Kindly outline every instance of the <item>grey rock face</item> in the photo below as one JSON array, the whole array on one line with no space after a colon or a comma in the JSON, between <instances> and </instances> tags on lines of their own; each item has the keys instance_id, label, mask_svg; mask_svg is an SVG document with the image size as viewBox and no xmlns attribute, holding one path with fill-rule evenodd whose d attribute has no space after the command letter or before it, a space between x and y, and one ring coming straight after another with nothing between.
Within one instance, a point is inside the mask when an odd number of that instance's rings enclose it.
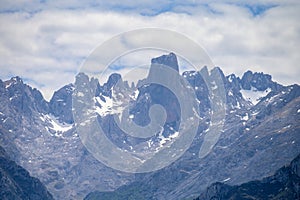
<instances>
[{"instance_id":1,"label":"grey rock face","mask_svg":"<svg viewBox=\"0 0 300 200\"><path fill-rule=\"evenodd\" d=\"M59 118L62 122L67 122L65 123L71 124L74 122L72 112L72 95L74 87L73 84L70 84L63 87L54 93L54 94L49 103L50 110L51 112L54 116Z\"/></svg>"},{"instance_id":2,"label":"grey rock face","mask_svg":"<svg viewBox=\"0 0 300 200\"><path fill-rule=\"evenodd\" d=\"M173 126L177 131L178 127L177 123L180 119L180 108L179 103L174 94L167 88L161 85L151 83L153 84L146 85L138 88L139 90L139 95L136 102L132 107L131 113L135 115L135 119L136 123L145 126L150 122L150 118L148 117L149 109L153 104L158 104L164 107L167 113L167 122L164 126ZM151 80L155 77L162 76L161 79L166 79L165 75L159 71L159 66L168 67L177 72L179 71L178 67L177 58L174 53L169 53L171 54L161 56L161 57L151 59L151 65L149 73L147 79ZM168 81L171 83L179 80L175 77L168 77Z\"/></svg>"},{"instance_id":3,"label":"grey rock face","mask_svg":"<svg viewBox=\"0 0 300 200\"><path fill-rule=\"evenodd\" d=\"M42 113L47 113L49 110L48 104L44 99L42 95L37 89L33 89L27 85L23 83L22 79L19 77L15 77L10 79L10 80L5 82L5 87L7 87L7 90L3 91L6 94L10 101L13 107L19 112L25 115L30 116L33 112L35 110Z\"/></svg>"},{"instance_id":4,"label":"grey rock face","mask_svg":"<svg viewBox=\"0 0 300 200\"><path fill-rule=\"evenodd\" d=\"M266 74L262 73L258 73L256 72L254 73L250 71L247 71L243 76L241 80L241 85L243 89L250 90L252 86L253 87L254 87L260 91L267 90L265 89L270 88L274 90L281 86L274 82L273 83L271 75Z\"/></svg>"},{"instance_id":5,"label":"grey rock face","mask_svg":"<svg viewBox=\"0 0 300 200\"><path fill-rule=\"evenodd\" d=\"M176 55L173 53L171 53L167 55L163 55L159 57L155 58L154 57L151 61L151 64L159 64L167 66L174 70L179 72L179 68ZM151 70L149 73L151 74Z\"/></svg>"}]
</instances>

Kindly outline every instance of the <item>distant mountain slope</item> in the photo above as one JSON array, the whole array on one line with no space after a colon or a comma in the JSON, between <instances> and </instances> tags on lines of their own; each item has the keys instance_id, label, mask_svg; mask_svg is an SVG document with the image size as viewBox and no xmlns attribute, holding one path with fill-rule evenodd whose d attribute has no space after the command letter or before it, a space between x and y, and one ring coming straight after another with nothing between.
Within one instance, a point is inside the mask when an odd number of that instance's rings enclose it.
<instances>
[{"instance_id":1,"label":"distant mountain slope","mask_svg":"<svg viewBox=\"0 0 300 200\"><path fill-rule=\"evenodd\" d=\"M0 146L2 146L13 161L27 170L33 176L38 178L44 184L45 184L55 199L81 199L87 194L97 188L111 190L124 184L132 175L123 174L113 170L105 166L93 157L84 147L74 127L72 111L72 93L73 89L72 84L63 87L55 92L50 102L45 101L40 92L23 82L21 78L14 77L9 80L0 82Z\"/></svg>"},{"instance_id":2,"label":"distant mountain slope","mask_svg":"<svg viewBox=\"0 0 300 200\"><path fill-rule=\"evenodd\" d=\"M220 68L213 68L214 72L220 73L224 84L226 103L226 114L221 135L218 142L205 158L199 159L198 153L204 137L209 130L211 122L211 107L208 87L200 73L193 71L186 71L181 75L195 92L196 101L199 105L201 119L197 134L192 144L185 154L173 163L165 168L151 173L131 174L118 171L107 167L91 155L84 146L75 127L72 110L72 95L74 95L75 83L64 86L55 93L49 103L45 101L40 92L23 83L22 78L16 77L0 82L0 144L6 151L12 160L29 171L32 176L39 178L56 199L82 199L91 192L94 196L98 192L108 197L113 197L120 194L126 199L138 199L143 196L149 199L160 199L175 200L198 196L201 191L214 182L226 180L228 184L235 185L272 175L279 168L288 163L300 153L300 85L283 86L273 80L269 74L248 71L240 78L233 74L225 76ZM99 122L107 136L111 140L119 147L128 151L132 151L129 145L139 143L139 139L129 136L117 127L113 115L118 114L123 110L122 105L130 102L132 106L129 118L140 124L147 124L149 120L148 111L152 104L159 103L167 108L167 122L154 142L160 145L167 145L172 138L176 139L176 131L179 125L178 116L178 103L169 91L159 87L139 84L131 86L122 80L122 76L118 74L112 74L104 84L97 83L94 99ZM178 65L175 53L153 59L152 62L169 66L177 71ZM87 84L91 81L90 77L83 75L77 77ZM116 109L108 103L116 101ZM118 81L123 88L115 89Z\"/></svg>"},{"instance_id":3,"label":"distant mountain slope","mask_svg":"<svg viewBox=\"0 0 300 200\"><path fill-rule=\"evenodd\" d=\"M23 168L15 163L14 161L10 160L8 156L2 147L0 147L0 199L3 200L42 200L40 199L47 200L52 200L53 198L51 194L47 190L45 186L36 178L30 176L28 172Z\"/></svg>"},{"instance_id":4,"label":"distant mountain slope","mask_svg":"<svg viewBox=\"0 0 300 200\"><path fill-rule=\"evenodd\" d=\"M277 200L281 199L288 200L288 199L293 200L300 199L300 153L289 165L281 168L272 176L265 178L260 181L253 181L237 186L230 186L226 184L218 182L213 184L207 188L205 192L204 192L197 198L194 200L248 200L252 199L261 200Z\"/></svg>"},{"instance_id":5,"label":"distant mountain slope","mask_svg":"<svg viewBox=\"0 0 300 200\"><path fill-rule=\"evenodd\" d=\"M89 200L96 199L148 199L175 200L195 197L209 185L214 182L223 180L231 184L239 184L271 175L280 167L288 163L300 153L300 89L299 85L283 86L273 81L270 75L262 73L247 71L241 79L233 74L228 76L224 75L220 68L213 69L220 72L225 86L226 98L226 113L225 122L220 139L209 155L202 159L197 156L204 137L209 128L210 102L207 87L201 75L194 71L184 72L182 76L187 80L194 89L199 102L200 112L203 118L200 124L198 133L188 151L179 159L167 167L155 172L136 175L135 181L119 188L112 192L92 192L85 198ZM151 87L143 87L140 91L134 111L146 110L155 96L151 96ZM109 115L103 117L109 125ZM168 99L162 95L161 99ZM110 126L108 130L115 126Z\"/></svg>"}]
</instances>

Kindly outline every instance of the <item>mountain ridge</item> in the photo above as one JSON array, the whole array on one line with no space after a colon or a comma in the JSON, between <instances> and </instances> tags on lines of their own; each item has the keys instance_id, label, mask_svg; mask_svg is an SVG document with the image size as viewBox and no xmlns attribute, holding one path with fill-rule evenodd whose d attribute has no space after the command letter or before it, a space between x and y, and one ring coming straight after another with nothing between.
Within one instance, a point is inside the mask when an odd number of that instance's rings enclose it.
<instances>
[{"instance_id":1,"label":"mountain ridge","mask_svg":"<svg viewBox=\"0 0 300 200\"><path fill-rule=\"evenodd\" d=\"M118 192L117 188L135 189L137 195L144 194L157 199L171 199L184 198L197 194L211 183L229 178L228 184L238 184L269 175L283 165L291 161L300 151L298 133L300 129L299 125L300 85L282 86L272 81L269 76L262 73L248 72L250 78L239 78L234 75L223 76L226 99L226 112L224 129L218 142L211 153L206 158L198 160L197 156L205 134L209 127L210 119L210 101L206 84L200 74L194 71L187 71L182 74L194 90L199 104L202 120L197 134L191 146L181 158L164 169L150 173L133 175L113 170L105 166L93 157L82 144L71 117L72 113L72 106L70 102L73 91L73 85L64 86L55 93L49 102L44 102L38 91L26 86L17 78L6 81L0 81L0 99L3 103L0 108L0 143L16 162L28 170L32 174L43 182L57 199L66 198L83 198L89 193L97 190ZM117 128L113 121L113 117L107 114L99 117L100 122L108 132L109 136L121 147L131 149L122 142L135 143L139 141L128 137L120 132L112 133ZM105 85L98 85L96 92L99 98L99 108L104 105L105 101L116 97L112 90L113 85L122 80L120 75L114 74ZM132 101L141 103L132 104L136 110L142 109L141 105L145 106L145 113L152 100L148 89L144 89L144 92L139 91ZM158 142L165 141L174 133L166 126L166 133L158 138ZM146 120L141 115L141 121ZM165 177L162 181L159 177ZM136 87L131 89L136 91ZM129 86L124 85L125 89ZM28 109L31 114L27 113ZM14 80L17 84L13 84Z\"/></svg>"}]
</instances>

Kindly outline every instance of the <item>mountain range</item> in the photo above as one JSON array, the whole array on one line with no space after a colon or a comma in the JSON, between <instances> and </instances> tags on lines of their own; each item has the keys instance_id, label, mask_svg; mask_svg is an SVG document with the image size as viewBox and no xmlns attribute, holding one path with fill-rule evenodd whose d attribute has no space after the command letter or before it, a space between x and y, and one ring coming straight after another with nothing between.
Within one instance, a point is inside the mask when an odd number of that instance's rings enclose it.
<instances>
[{"instance_id":1,"label":"mountain range","mask_svg":"<svg viewBox=\"0 0 300 200\"><path fill-rule=\"evenodd\" d=\"M167 115L166 121L161 132L151 139L154 148L158 145L165 145L174 138L180 124L180 110L175 96L165 88L153 84L143 85L143 81L136 85L130 85L118 74L112 74L103 85L83 73L77 75L76 82L65 86L55 92L49 102L45 100L40 92L26 84L18 76L5 81L0 81L0 144L12 160L27 170L31 176L37 177L47 188L55 199L189 199L198 197L210 185L218 181L226 188L244 183L273 175L279 168L291 162L300 152L300 86L296 84L288 86L284 86L272 80L271 75L249 71L245 72L241 78L233 74L225 76L220 68L216 67L211 71L210 76L215 73L220 74L224 89L226 114L220 137L210 153L203 158L199 158L199 150L210 127L212 110L210 91L206 81L200 73L195 71L184 71L180 76L189 83L190 87L194 90L199 109L200 121L196 135L191 145L180 158L168 166L157 171L134 174L115 170L103 164L95 158L82 143L75 125L72 109L72 102L78 83L95 84L96 88L94 97L98 121L109 139L113 141L115 145L130 151L132 146L139 148L145 141L127 135L119 129L113 117L120 114L124 102L130 102L129 116L139 125L147 125L149 121L148 111L153 104L159 104L165 107ZM149 75L155 64L162 64L170 67L179 73L177 59L174 53L152 59ZM109 105L111 101L119 102L116 107Z\"/></svg>"}]
</instances>

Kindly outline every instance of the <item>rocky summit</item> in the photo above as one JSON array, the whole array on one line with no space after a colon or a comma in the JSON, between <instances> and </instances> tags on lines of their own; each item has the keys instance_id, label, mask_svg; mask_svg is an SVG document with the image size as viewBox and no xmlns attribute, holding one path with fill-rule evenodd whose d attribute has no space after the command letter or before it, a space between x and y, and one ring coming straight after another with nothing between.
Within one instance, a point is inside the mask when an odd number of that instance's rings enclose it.
<instances>
[{"instance_id":1,"label":"rocky summit","mask_svg":"<svg viewBox=\"0 0 300 200\"><path fill-rule=\"evenodd\" d=\"M192 71L185 71L180 76L187 84L187 89L192 89L195 94L195 101L198 105L199 125L197 133L190 147L180 158L165 168L152 172L135 174L118 171L108 167L93 157L81 142L79 134L76 130L72 110L72 95L78 95L76 88L76 83L95 85L95 90L90 100L94 103L97 119L108 137L116 146L130 152L136 150L146 152L167 145L177 138L180 121L180 115L179 102L171 91L158 85L152 84L143 84L143 79L136 86L127 84L119 74L112 74L103 85L83 73L77 75L76 82L65 86L55 92L50 102L46 101L38 90L24 83L20 77L14 77L9 80L0 81L0 144L14 162L29 171L30 175L38 178L47 188L55 199L186 199L196 198L212 184L218 182L224 184L224 188L232 188L226 185L238 185L255 180L261 180L276 173L279 168L291 162L300 152L300 85L284 86L272 80L272 76L261 72L246 71L241 78L233 74L225 76L219 67L209 70L205 67L202 72ZM125 105L130 105L128 117L139 125L147 125L149 121L149 110L153 104L159 104L166 109L166 122L158 133L151 138L141 139L128 135L118 127L114 116L121 116L124 110ZM199 150L206 136L212 128L214 108L211 93L222 86L224 100L222 105L226 108L220 137L209 154L199 159ZM179 75L179 69L176 54L171 54L152 59L149 78L156 65L168 66ZM213 79L213 74L218 74L223 85L218 85Z\"/></svg>"}]
</instances>

